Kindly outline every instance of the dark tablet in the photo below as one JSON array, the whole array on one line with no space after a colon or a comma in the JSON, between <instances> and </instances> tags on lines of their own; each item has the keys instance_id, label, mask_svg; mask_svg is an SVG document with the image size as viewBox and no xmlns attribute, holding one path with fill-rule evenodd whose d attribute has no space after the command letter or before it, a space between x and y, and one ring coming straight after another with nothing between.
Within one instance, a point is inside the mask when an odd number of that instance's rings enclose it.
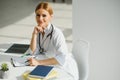
<instances>
[{"instance_id":1,"label":"dark tablet","mask_svg":"<svg viewBox=\"0 0 120 80\"><path fill-rule=\"evenodd\" d=\"M29 45L27 44L13 44L10 48L9 47L7 51L4 52L7 53L21 53L22 54L26 52L29 47Z\"/></svg>"}]
</instances>

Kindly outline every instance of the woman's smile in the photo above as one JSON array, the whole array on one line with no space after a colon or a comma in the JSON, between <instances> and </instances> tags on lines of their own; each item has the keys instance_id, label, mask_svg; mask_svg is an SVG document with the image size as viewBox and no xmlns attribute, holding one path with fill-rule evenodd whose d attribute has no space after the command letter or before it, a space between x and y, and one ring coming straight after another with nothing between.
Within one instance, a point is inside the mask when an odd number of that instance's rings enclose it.
<instances>
[{"instance_id":1,"label":"woman's smile","mask_svg":"<svg viewBox=\"0 0 120 80\"><path fill-rule=\"evenodd\" d=\"M49 13L49 12L44 9L40 9L36 11L36 19L38 26L43 27L44 27L44 28L48 26L49 22L50 22L52 17Z\"/></svg>"}]
</instances>

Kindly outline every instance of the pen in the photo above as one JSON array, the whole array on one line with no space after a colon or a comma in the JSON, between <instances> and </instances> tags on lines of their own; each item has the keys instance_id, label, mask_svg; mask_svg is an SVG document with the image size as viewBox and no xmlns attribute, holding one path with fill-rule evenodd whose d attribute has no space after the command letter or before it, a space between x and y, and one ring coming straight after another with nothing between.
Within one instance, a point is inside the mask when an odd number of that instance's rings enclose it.
<instances>
[{"instance_id":1,"label":"pen","mask_svg":"<svg viewBox=\"0 0 120 80\"><path fill-rule=\"evenodd\" d=\"M30 55L29 53L28 54L24 54L20 57L24 57Z\"/></svg>"},{"instance_id":2,"label":"pen","mask_svg":"<svg viewBox=\"0 0 120 80\"><path fill-rule=\"evenodd\" d=\"M25 63L29 62L31 60L26 60ZM32 58L36 58L36 56L32 56Z\"/></svg>"},{"instance_id":3,"label":"pen","mask_svg":"<svg viewBox=\"0 0 120 80\"><path fill-rule=\"evenodd\" d=\"M29 60L26 60L25 63L29 62Z\"/></svg>"}]
</instances>

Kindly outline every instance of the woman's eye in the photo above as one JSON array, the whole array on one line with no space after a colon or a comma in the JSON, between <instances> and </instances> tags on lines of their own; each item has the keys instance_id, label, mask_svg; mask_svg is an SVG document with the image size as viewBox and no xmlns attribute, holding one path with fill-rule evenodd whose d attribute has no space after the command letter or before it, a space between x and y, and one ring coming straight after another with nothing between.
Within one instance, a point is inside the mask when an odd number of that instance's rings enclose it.
<instances>
[{"instance_id":1,"label":"woman's eye","mask_svg":"<svg viewBox=\"0 0 120 80\"><path fill-rule=\"evenodd\" d=\"M35 15L38 17L40 17L40 15L38 14Z\"/></svg>"},{"instance_id":2,"label":"woman's eye","mask_svg":"<svg viewBox=\"0 0 120 80\"><path fill-rule=\"evenodd\" d=\"M44 17L46 17L46 15L41 15Z\"/></svg>"}]
</instances>

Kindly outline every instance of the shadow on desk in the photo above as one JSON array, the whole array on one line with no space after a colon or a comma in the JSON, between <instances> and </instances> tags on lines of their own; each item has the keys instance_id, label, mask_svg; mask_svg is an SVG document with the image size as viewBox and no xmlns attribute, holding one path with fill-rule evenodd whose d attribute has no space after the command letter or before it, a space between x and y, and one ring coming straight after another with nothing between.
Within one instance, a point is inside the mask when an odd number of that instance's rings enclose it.
<instances>
[{"instance_id":1,"label":"shadow on desk","mask_svg":"<svg viewBox=\"0 0 120 80\"><path fill-rule=\"evenodd\" d=\"M17 80L23 80L22 76L17 76L17 78L16 76Z\"/></svg>"},{"instance_id":2,"label":"shadow on desk","mask_svg":"<svg viewBox=\"0 0 120 80\"><path fill-rule=\"evenodd\" d=\"M5 52L11 45L12 47L12 42L11 44L9 43L5 43L7 44L0 44L0 53Z\"/></svg>"},{"instance_id":3,"label":"shadow on desk","mask_svg":"<svg viewBox=\"0 0 120 80\"><path fill-rule=\"evenodd\" d=\"M11 55L7 56L9 55L3 55L6 54L5 52L4 54L0 54L0 62L4 62L2 61L6 62L10 62L11 57L14 57Z\"/></svg>"}]
</instances>

